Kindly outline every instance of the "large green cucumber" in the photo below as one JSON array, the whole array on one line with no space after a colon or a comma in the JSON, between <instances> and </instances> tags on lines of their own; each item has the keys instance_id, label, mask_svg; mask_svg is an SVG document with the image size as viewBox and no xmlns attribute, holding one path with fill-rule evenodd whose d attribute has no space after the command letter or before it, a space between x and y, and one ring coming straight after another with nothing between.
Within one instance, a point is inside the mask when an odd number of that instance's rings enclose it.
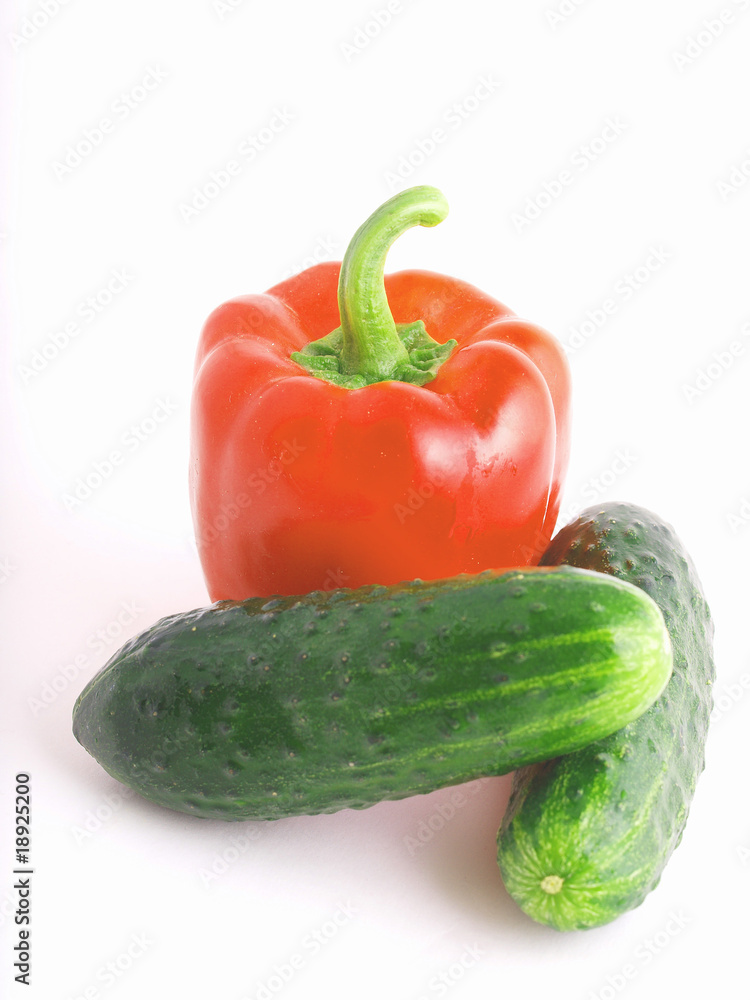
<instances>
[{"instance_id":1,"label":"large green cucumber","mask_svg":"<svg viewBox=\"0 0 750 1000\"><path fill-rule=\"evenodd\" d=\"M564 931L600 926L639 904L658 883L666 863L680 841L697 780L704 767L704 749L712 703L713 662L711 617L694 565L671 527L653 514L635 505L619 503L588 509L555 536L541 562L547 565L568 564L611 575L636 585L653 598L663 613L674 649L674 672L662 695L644 715L612 735L574 753L521 769L515 774L511 797L498 837L498 861L507 890L523 910L534 919Z\"/></svg>"},{"instance_id":2,"label":"large green cucumber","mask_svg":"<svg viewBox=\"0 0 750 1000\"><path fill-rule=\"evenodd\" d=\"M510 770L582 746L617 729L646 710L663 689L671 672L672 650L659 608L637 588L598 574L565 567L462 576L450 580L314 593L306 596L229 602L166 618L125 645L88 684L75 704L73 726L76 737L109 773L156 803L199 816L226 819L266 819L363 807Z\"/></svg>"}]
</instances>

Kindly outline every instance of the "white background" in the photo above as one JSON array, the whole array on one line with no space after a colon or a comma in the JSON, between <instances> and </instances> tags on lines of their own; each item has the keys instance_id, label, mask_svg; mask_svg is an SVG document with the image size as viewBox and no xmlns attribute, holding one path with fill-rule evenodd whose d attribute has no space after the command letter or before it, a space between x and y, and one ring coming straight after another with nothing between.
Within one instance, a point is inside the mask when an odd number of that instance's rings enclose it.
<instances>
[{"instance_id":1,"label":"white background","mask_svg":"<svg viewBox=\"0 0 750 1000\"><path fill-rule=\"evenodd\" d=\"M742 567L750 555L747 382L750 369L750 126L747 111L750 4L703 0L529 0L501 3L412 0L388 4L251 0L47 0L4 5L0 35L6 184L0 221L4 300L2 604L3 608L2 977L9 997L74 998L439 997L610 998L710 994L746 977L750 834L746 789L748 712L747 587ZM71 736L70 712L77 693L124 640L164 615L209 603L193 544L187 489L188 415L193 357L201 324L215 306L234 295L266 289L314 255L338 258L362 220L400 186L436 184L449 198L451 216L436 229L408 232L392 250L387 270L420 266L465 278L568 343L574 382L573 452L563 505L566 516L600 500L625 499L651 508L674 525L696 561L716 620L717 711L685 838L643 906L600 929L566 935L530 922L506 895L495 862L495 838L509 789L509 777L465 787L463 804L441 825L439 808L455 791L329 816L233 825L192 819L128 797ZM18 770L31 773L33 790L32 989L13 983L12 784ZM186 220L184 206L233 158L242 166L225 190ZM116 448L123 463L72 510L64 499ZM104 119L112 123L95 149L85 144ZM615 311L597 326L594 317L607 298ZM566 169L571 179L555 198L553 180ZM251 136L258 139L252 159L237 152ZM618 124L594 159L608 119ZM433 827L418 850L407 845Z\"/></svg>"}]
</instances>

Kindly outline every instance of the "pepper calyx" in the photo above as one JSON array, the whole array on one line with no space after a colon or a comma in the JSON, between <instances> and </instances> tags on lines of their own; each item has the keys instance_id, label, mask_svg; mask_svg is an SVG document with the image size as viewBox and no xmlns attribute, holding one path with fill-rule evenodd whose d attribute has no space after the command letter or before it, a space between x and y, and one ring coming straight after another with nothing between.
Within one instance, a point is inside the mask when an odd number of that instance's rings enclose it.
<instances>
[{"instance_id":1,"label":"pepper calyx","mask_svg":"<svg viewBox=\"0 0 750 1000\"><path fill-rule=\"evenodd\" d=\"M350 388L356 388L382 381L402 381L422 385L434 378L440 365L455 345L454 341L440 345L430 337L421 321L397 325L391 313L384 285L384 266L389 249L400 235L414 226L432 227L442 222L448 212L447 202L439 189L423 185L407 189L393 196L383 204L361 225L348 245L340 270L337 295L339 309L340 327L290 356L312 374Z\"/></svg>"},{"instance_id":2,"label":"pepper calyx","mask_svg":"<svg viewBox=\"0 0 750 1000\"><path fill-rule=\"evenodd\" d=\"M319 339L308 343L302 350L291 354L291 359L301 366L310 374L337 385L350 389L359 388L382 381L400 381L421 386L435 379L440 367L457 345L457 341L452 339L442 343L437 342L427 332L423 321L419 320L411 323L396 324L396 333L406 352L406 359L396 366L390 378L385 379L379 374L347 374L343 365L344 334L341 327Z\"/></svg>"}]
</instances>

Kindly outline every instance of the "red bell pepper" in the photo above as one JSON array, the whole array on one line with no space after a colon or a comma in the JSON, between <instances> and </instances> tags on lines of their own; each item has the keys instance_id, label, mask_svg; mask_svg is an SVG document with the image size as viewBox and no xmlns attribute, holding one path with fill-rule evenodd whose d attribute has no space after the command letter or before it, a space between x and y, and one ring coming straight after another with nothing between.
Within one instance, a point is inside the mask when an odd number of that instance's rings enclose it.
<instances>
[{"instance_id":1,"label":"red bell pepper","mask_svg":"<svg viewBox=\"0 0 750 1000\"><path fill-rule=\"evenodd\" d=\"M211 600L234 599L449 576L537 562L554 530L569 450L569 368L560 344L545 331L514 316L505 306L462 280L414 269L383 276L386 253L395 239L411 225L435 226L448 214L444 197L433 187L416 187L396 195L379 208L356 233L341 263L320 263L260 294L238 297L215 309L204 326L197 353L191 419L191 501L198 549Z\"/></svg>"}]
</instances>

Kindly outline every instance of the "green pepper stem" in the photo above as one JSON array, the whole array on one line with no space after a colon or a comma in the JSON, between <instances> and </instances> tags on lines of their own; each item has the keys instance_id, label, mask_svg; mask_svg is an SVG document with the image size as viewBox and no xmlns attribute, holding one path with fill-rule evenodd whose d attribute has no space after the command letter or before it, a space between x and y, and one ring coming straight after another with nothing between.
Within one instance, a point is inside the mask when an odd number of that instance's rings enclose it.
<instances>
[{"instance_id":1,"label":"green pepper stem","mask_svg":"<svg viewBox=\"0 0 750 1000\"><path fill-rule=\"evenodd\" d=\"M387 299L384 284L385 255L397 238L408 229L417 225L432 227L443 221L448 212L447 201L440 191L430 186L415 186L395 195L378 208L357 231L349 244L342 263L338 288L338 301L343 339L341 358L342 372L347 376L361 375L369 381L389 380L409 359L406 348L399 336Z\"/></svg>"}]
</instances>

